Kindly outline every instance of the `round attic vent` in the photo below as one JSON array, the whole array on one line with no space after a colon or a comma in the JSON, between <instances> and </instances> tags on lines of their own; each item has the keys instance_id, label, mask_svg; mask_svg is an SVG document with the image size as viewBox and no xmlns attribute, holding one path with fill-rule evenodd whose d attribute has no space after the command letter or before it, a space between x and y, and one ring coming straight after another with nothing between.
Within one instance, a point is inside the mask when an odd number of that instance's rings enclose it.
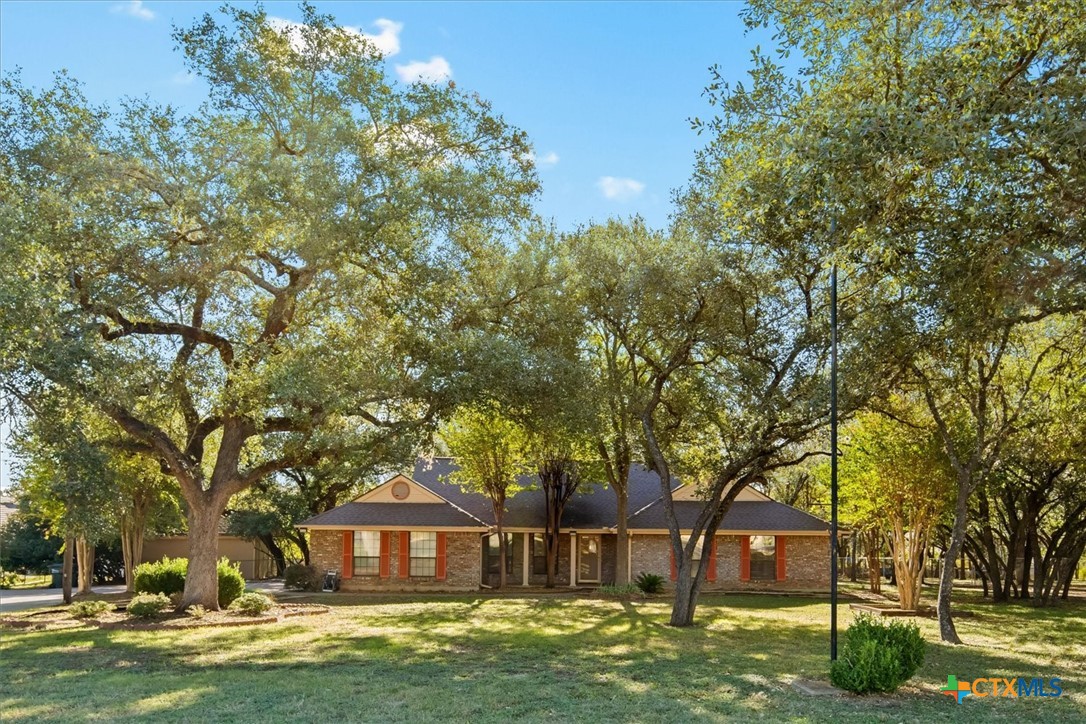
<instances>
[{"instance_id":1,"label":"round attic vent","mask_svg":"<svg viewBox=\"0 0 1086 724\"><path fill-rule=\"evenodd\" d=\"M405 481L399 481L392 486L391 492L394 498L398 500L404 500L410 495L410 487Z\"/></svg>"}]
</instances>

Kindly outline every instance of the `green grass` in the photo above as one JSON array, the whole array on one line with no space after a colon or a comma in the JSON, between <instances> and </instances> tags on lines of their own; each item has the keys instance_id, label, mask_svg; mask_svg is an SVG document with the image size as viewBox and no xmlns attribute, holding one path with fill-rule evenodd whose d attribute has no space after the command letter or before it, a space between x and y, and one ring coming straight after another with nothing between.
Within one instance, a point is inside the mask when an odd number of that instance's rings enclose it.
<instances>
[{"instance_id":1,"label":"green grass","mask_svg":"<svg viewBox=\"0 0 1086 724\"><path fill-rule=\"evenodd\" d=\"M1084 721L1086 715L1086 608L1081 603L1050 610L966 603L978 616L958 623L966 648L941 645L933 621L920 622L929 644L927 660L916 677L900 693L883 697L808 698L789 686L794 677L826 678L828 603L811 599L762 596L706 596L698 610L698 626L680 631L667 626L667 600L624 602L561 597L489 598L482 595L367 597L333 594L313 599L336 604L331 614L266 626L172 632L121 632L84 628L62 632L0 632L0 717L3 721L106 720L271 722L289 719L364 721L709 721L727 719L842 721ZM1065 692L1061 699L968 699L960 706L937 692L949 673L964 679L985 676L1060 676ZM851 615L842 607L842 625Z\"/></svg>"}]
</instances>

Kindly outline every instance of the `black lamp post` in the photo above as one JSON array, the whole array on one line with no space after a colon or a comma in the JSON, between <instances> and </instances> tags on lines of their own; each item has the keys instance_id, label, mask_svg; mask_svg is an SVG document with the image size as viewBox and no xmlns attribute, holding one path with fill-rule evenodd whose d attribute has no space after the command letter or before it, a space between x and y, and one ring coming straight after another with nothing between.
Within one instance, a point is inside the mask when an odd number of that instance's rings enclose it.
<instances>
[{"instance_id":1,"label":"black lamp post","mask_svg":"<svg viewBox=\"0 0 1086 724\"><path fill-rule=\"evenodd\" d=\"M837 659L837 610L838 588L838 433L837 396L837 348L838 344L837 325L837 265L834 261L831 273L831 390L830 398L831 416L830 424L831 443L831 516L830 539L830 566L831 578L830 585L831 607L830 630L830 657L832 662ZM835 219L831 224L831 236L835 228L836 224Z\"/></svg>"}]
</instances>

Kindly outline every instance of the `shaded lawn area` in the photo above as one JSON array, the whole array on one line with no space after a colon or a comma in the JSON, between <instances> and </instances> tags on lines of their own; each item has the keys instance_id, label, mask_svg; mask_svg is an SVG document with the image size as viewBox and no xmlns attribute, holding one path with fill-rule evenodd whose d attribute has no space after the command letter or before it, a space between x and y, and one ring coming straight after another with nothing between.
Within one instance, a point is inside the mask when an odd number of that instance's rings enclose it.
<instances>
[{"instance_id":1,"label":"shaded lawn area","mask_svg":"<svg viewBox=\"0 0 1086 724\"><path fill-rule=\"evenodd\" d=\"M0 637L0 720L115 720L271 722L286 719L368 721L506 721L510 720L689 721L736 719L867 721L1083 721L1086 717L1086 608L1081 603L1044 611L1016 605L964 604L978 616L958 623L968 648L940 645L934 621L920 621L929 646L927 660L916 678L898 694L882 697L808 698L789 686L793 677L826 677L828 603L811 599L762 596L705 596L698 610L698 627L679 631L666 626L670 606L665 599L633 603L566 597L508 598L480 596L352 596L336 594L312 598L336 605L331 614L256 627L160 632L103 631L93 628L48 632L2 630ZM964 679L992 676L1061 677L1065 694L1057 699L967 699L960 706L938 692L949 673ZM852 618L846 607L842 607L842 625Z\"/></svg>"}]
</instances>

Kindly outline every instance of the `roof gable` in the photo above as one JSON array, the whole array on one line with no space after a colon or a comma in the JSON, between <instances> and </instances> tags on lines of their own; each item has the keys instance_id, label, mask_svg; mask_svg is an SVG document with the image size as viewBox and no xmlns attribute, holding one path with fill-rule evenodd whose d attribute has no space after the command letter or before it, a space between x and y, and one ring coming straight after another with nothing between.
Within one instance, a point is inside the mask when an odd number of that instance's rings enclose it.
<instances>
[{"instance_id":1,"label":"roof gable","mask_svg":"<svg viewBox=\"0 0 1086 724\"><path fill-rule=\"evenodd\" d=\"M371 490L356 498L353 502L360 503L417 504L422 503L449 503L446 499L403 474L398 474Z\"/></svg>"}]
</instances>

